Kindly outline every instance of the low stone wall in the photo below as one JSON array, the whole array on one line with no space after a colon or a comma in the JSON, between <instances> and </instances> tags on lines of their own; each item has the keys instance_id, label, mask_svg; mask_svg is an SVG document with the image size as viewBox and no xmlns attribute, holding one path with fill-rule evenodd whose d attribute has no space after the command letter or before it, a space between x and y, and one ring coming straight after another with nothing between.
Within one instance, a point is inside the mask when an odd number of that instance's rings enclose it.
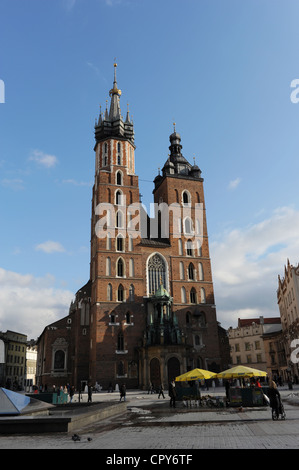
<instances>
[{"instance_id":1,"label":"low stone wall","mask_svg":"<svg viewBox=\"0 0 299 470\"><path fill-rule=\"evenodd\" d=\"M111 403L95 405L88 407L78 407L69 413L63 413L64 416L55 415L55 412L48 416L37 415L25 416L11 416L0 417L0 434L31 434L40 433L63 432L70 432L91 424L104 420L112 416L123 414L127 412L127 405L124 401L119 403L111 404Z\"/></svg>"}]
</instances>

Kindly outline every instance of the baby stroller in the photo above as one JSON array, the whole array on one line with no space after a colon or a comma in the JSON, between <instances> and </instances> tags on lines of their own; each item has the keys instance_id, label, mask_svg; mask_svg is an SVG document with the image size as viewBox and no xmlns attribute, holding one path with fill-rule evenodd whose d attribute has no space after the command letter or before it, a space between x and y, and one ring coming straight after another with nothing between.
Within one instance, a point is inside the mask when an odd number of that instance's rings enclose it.
<instances>
[{"instance_id":1,"label":"baby stroller","mask_svg":"<svg viewBox=\"0 0 299 470\"><path fill-rule=\"evenodd\" d=\"M287 417L286 416L282 402L278 396L276 398L276 406L272 406L272 420L278 420L279 418L280 415L282 420L283 420Z\"/></svg>"}]
</instances>

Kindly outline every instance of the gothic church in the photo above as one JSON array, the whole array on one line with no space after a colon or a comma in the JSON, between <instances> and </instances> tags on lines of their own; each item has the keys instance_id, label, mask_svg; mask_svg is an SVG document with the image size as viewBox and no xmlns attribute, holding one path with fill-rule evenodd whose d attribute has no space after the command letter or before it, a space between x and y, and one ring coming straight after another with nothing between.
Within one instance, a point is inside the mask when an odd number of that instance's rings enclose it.
<instances>
[{"instance_id":1,"label":"gothic church","mask_svg":"<svg viewBox=\"0 0 299 470\"><path fill-rule=\"evenodd\" d=\"M206 220L203 180L199 166L190 164L182 153L181 137L175 130L170 136L169 153L161 172L155 178L153 191L156 214L154 219L149 218L140 202L139 178L135 173L135 151L133 123L128 111L124 120L121 114L120 103L121 92L118 88L115 63L113 87L110 91L110 108L101 113L95 125L95 176L92 197L90 279L77 293L68 316L46 327L38 340L38 360L37 381L42 385L71 383L78 388L88 382L101 384L104 388L122 382L129 388L146 388L150 382L157 386L162 382L166 388L170 379L196 367L217 372L228 366L224 359L225 332L217 323Z\"/></svg>"}]
</instances>

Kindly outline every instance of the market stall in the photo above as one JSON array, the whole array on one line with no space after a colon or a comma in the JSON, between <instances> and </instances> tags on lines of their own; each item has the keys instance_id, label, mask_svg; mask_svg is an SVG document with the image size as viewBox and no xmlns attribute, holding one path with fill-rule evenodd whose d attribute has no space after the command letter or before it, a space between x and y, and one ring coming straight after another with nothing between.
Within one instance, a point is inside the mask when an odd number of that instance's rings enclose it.
<instances>
[{"instance_id":1,"label":"market stall","mask_svg":"<svg viewBox=\"0 0 299 470\"><path fill-rule=\"evenodd\" d=\"M211 380L216 377L216 373L206 370L196 368L181 375L175 378L175 382L178 382L178 386L176 387L177 395L177 400L184 400L189 399L200 400L200 386L207 380Z\"/></svg>"},{"instance_id":2,"label":"market stall","mask_svg":"<svg viewBox=\"0 0 299 470\"><path fill-rule=\"evenodd\" d=\"M254 379L268 376L266 372L256 369L240 365L224 371L216 375L218 379L222 379L226 380L226 393L227 403L231 406L262 406L264 403L264 388L259 384L259 380L256 384L254 381L248 382L246 387L243 381L245 379ZM237 379L241 382L238 386L234 386L231 382L233 379Z\"/></svg>"}]
</instances>

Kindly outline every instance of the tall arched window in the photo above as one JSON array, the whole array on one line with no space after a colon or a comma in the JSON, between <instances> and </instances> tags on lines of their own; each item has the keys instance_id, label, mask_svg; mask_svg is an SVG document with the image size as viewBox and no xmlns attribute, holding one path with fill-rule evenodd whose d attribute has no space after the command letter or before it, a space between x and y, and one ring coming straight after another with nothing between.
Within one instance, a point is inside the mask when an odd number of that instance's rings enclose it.
<instances>
[{"instance_id":1,"label":"tall arched window","mask_svg":"<svg viewBox=\"0 0 299 470\"><path fill-rule=\"evenodd\" d=\"M199 270L198 274L199 276L199 280L204 280L204 277L203 266L201 262L198 265Z\"/></svg>"},{"instance_id":2,"label":"tall arched window","mask_svg":"<svg viewBox=\"0 0 299 470\"><path fill-rule=\"evenodd\" d=\"M190 263L188 267L188 276L189 280L194 280L195 278L195 272L193 263Z\"/></svg>"},{"instance_id":3,"label":"tall arched window","mask_svg":"<svg viewBox=\"0 0 299 470\"><path fill-rule=\"evenodd\" d=\"M112 301L112 285L109 283L107 287L107 299L108 301Z\"/></svg>"},{"instance_id":4,"label":"tall arched window","mask_svg":"<svg viewBox=\"0 0 299 470\"><path fill-rule=\"evenodd\" d=\"M125 320L127 324L130 324L131 322L131 317L130 312L127 312L125 316Z\"/></svg>"},{"instance_id":5,"label":"tall arched window","mask_svg":"<svg viewBox=\"0 0 299 470\"><path fill-rule=\"evenodd\" d=\"M116 214L116 227L119 228L123 228L124 226L124 218L123 214L121 210L118 210Z\"/></svg>"},{"instance_id":6,"label":"tall arched window","mask_svg":"<svg viewBox=\"0 0 299 470\"><path fill-rule=\"evenodd\" d=\"M202 240L198 240L197 243L197 248L198 256L200 256L201 258L202 254Z\"/></svg>"},{"instance_id":7,"label":"tall arched window","mask_svg":"<svg viewBox=\"0 0 299 470\"><path fill-rule=\"evenodd\" d=\"M54 369L64 369L65 363L65 352L62 350L58 350L55 352L54 361Z\"/></svg>"},{"instance_id":8,"label":"tall arched window","mask_svg":"<svg viewBox=\"0 0 299 470\"><path fill-rule=\"evenodd\" d=\"M117 171L116 176L116 184L118 185L122 185L123 183L123 176L121 171Z\"/></svg>"},{"instance_id":9,"label":"tall arched window","mask_svg":"<svg viewBox=\"0 0 299 470\"><path fill-rule=\"evenodd\" d=\"M115 204L118 205L122 205L123 203L123 195L121 191L119 190L117 190L115 194Z\"/></svg>"},{"instance_id":10,"label":"tall arched window","mask_svg":"<svg viewBox=\"0 0 299 470\"><path fill-rule=\"evenodd\" d=\"M205 289L203 288L200 289L201 295L201 303L206 303L206 298Z\"/></svg>"},{"instance_id":11,"label":"tall arched window","mask_svg":"<svg viewBox=\"0 0 299 470\"><path fill-rule=\"evenodd\" d=\"M195 335L194 338L194 344L195 346L199 346L200 344L200 337L199 335Z\"/></svg>"},{"instance_id":12,"label":"tall arched window","mask_svg":"<svg viewBox=\"0 0 299 470\"><path fill-rule=\"evenodd\" d=\"M118 287L117 295L117 299L119 302L123 302L124 300L124 289L122 285L120 284Z\"/></svg>"},{"instance_id":13,"label":"tall arched window","mask_svg":"<svg viewBox=\"0 0 299 470\"><path fill-rule=\"evenodd\" d=\"M129 301L133 302L135 298L135 291L134 286L135 285L131 284L129 290Z\"/></svg>"},{"instance_id":14,"label":"tall arched window","mask_svg":"<svg viewBox=\"0 0 299 470\"><path fill-rule=\"evenodd\" d=\"M107 259L106 257L106 275L109 276L111 275L111 260L109 256Z\"/></svg>"},{"instance_id":15,"label":"tall arched window","mask_svg":"<svg viewBox=\"0 0 299 470\"><path fill-rule=\"evenodd\" d=\"M111 250L111 235L108 231L107 233L106 242L106 248L107 250Z\"/></svg>"},{"instance_id":16,"label":"tall arched window","mask_svg":"<svg viewBox=\"0 0 299 470\"><path fill-rule=\"evenodd\" d=\"M186 243L186 252L187 256L192 256L194 255L193 250L193 242L189 239Z\"/></svg>"},{"instance_id":17,"label":"tall arched window","mask_svg":"<svg viewBox=\"0 0 299 470\"><path fill-rule=\"evenodd\" d=\"M182 194L182 201L183 205L190 205L191 203L191 197L189 191L185 190L184 190Z\"/></svg>"},{"instance_id":18,"label":"tall arched window","mask_svg":"<svg viewBox=\"0 0 299 470\"><path fill-rule=\"evenodd\" d=\"M184 234L187 235L193 234L193 226L192 221L189 217L186 217L185 221L184 219Z\"/></svg>"},{"instance_id":19,"label":"tall arched window","mask_svg":"<svg viewBox=\"0 0 299 470\"><path fill-rule=\"evenodd\" d=\"M120 377L125 375L124 370L124 365L123 361L121 361L118 363L117 370L117 376L119 376Z\"/></svg>"},{"instance_id":20,"label":"tall arched window","mask_svg":"<svg viewBox=\"0 0 299 470\"><path fill-rule=\"evenodd\" d=\"M196 304L196 292L195 288L191 288L190 293L190 303L195 304Z\"/></svg>"},{"instance_id":21,"label":"tall arched window","mask_svg":"<svg viewBox=\"0 0 299 470\"><path fill-rule=\"evenodd\" d=\"M149 295L153 295L158 289L161 283L165 289L167 288L166 281L166 264L163 258L159 254L155 254L150 257L148 264L148 289Z\"/></svg>"},{"instance_id":22,"label":"tall arched window","mask_svg":"<svg viewBox=\"0 0 299 470\"><path fill-rule=\"evenodd\" d=\"M119 234L116 239L116 250L122 252L124 251L124 238L122 234Z\"/></svg>"},{"instance_id":23,"label":"tall arched window","mask_svg":"<svg viewBox=\"0 0 299 470\"><path fill-rule=\"evenodd\" d=\"M120 165L121 165L121 145L119 141L117 144L117 164Z\"/></svg>"},{"instance_id":24,"label":"tall arched window","mask_svg":"<svg viewBox=\"0 0 299 470\"><path fill-rule=\"evenodd\" d=\"M181 301L182 303L186 303L186 292L185 287L181 287Z\"/></svg>"},{"instance_id":25,"label":"tall arched window","mask_svg":"<svg viewBox=\"0 0 299 470\"><path fill-rule=\"evenodd\" d=\"M125 273L124 265L124 261L120 258L119 260L118 258L117 265L117 270L116 268L117 276L120 277L124 277Z\"/></svg>"},{"instance_id":26,"label":"tall arched window","mask_svg":"<svg viewBox=\"0 0 299 470\"><path fill-rule=\"evenodd\" d=\"M104 147L104 153L103 162L103 166L106 166L108 163L108 146L107 142L105 142Z\"/></svg>"},{"instance_id":27,"label":"tall arched window","mask_svg":"<svg viewBox=\"0 0 299 470\"><path fill-rule=\"evenodd\" d=\"M121 331L118 335L118 339L117 350L122 351L124 350L124 337L122 332Z\"/></svg>"},{"instance_id":28,"label":"tall arched window","mask_svg":"<svg viewBox=\"0 0 299 470\"><path fill-rule=\"evenodd\" d=\"M184 280L185 276L184 275L184 266L183 262L181 262L179 263L180 279L183 280Z\"/></svg>"},{"instance_id":29,"label":"tall arched window","mask_svg":"<svg viewBox=\"0 0 299 470\"><path fill-rule=\"evenodd\" d=\"M132 258L130 258L129 263L129 275L130 277L134 277L134 259Z\"/></svg>"},{"instance_id":30,"label":"tall arched window","mask_svg":"<svg viewBox=\"0 0 299 470\"><path fill-rule=\"evenodd\" d=\"M133 238L130 234L128 237L128 249L129 251L133 251Z\"/></svg>"}]
</instances>

